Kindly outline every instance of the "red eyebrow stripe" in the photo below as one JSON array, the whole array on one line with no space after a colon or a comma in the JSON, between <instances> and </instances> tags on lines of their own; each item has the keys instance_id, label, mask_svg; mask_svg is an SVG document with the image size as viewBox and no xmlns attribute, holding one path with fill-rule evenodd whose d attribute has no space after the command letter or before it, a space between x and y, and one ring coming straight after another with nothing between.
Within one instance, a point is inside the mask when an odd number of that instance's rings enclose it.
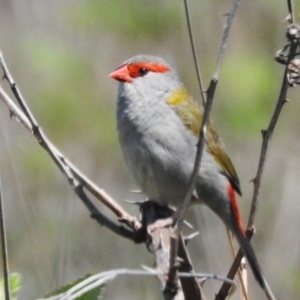
<instances>
[{"instance_id":1,"label":"red eyebrow stripe","mask_svg":"<svg viewBox=\"0 0 300 300\"><path fill-rule=\"evenodd\" d=\"M138 72L140 68L146 68L150 71L154 72L163 73L171 69L170 68L170 67L160 63L151 63L143 62L139 62L137 63L129 63L127 67L129 71L131 77L134 78L139 77Z\"/></svg>"}]
</instances>

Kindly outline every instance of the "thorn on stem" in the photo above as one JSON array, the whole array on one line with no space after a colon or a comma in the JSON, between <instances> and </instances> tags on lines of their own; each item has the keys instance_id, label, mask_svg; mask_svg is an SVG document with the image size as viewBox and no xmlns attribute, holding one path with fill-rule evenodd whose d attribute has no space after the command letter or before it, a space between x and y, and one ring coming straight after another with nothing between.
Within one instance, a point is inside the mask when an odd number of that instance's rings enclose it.
<instances>
[{"instance_id":1,"label":"thorn on stem","mask_svg":"<svg viewBox=\"0 0 300 300\"><path fill-rule=\"evenodd\" d=\"M202 278L198 280L199 283L201 287L202 287L207 280L206 276L205 278Z\"/></svg>"},{"instance_id":2,"label":"thorn on stem","mask_svg":"<svg viewBox=\"0 0 300 300\"><path fill-rule=\"evenodd\" d=\"M283 24L287 23L288 22L290 24L292 20L291 15L290 13L289 13L282 23Z\"/></svg>"},{"instance_id":3,"label":"thorn on stem","mask_svg":"<svg viewBox=\"0 0 300 300\"><path fill-rule=\"evenodd\" d=\"M183 237L185 245L187 245L190 240L191 240L198 235L199 235L199 231L198 231L196 232L195 232L187 236Z\"/></svg>"},{"instance_id":4,"label":"thorn on stem","mask_svg":"<svg viewBox=\"0 0 300 300\"><path fill-rule=\"evenodd\" d=\"M251 183L255 184L256 180L256 178L254 178L250 180L250 184Z\"/></svg>"},{"instance_id":5,"label":"thorn on stem","mask_svg":"<svg viewBox=\"0 0 300 300\"><path fill-rule=\"evenodd\" d=\"M267 131L266 129L262 129L261 132L263 138L265 138Z\"/></svg>"},{"instance_id":6,"label":"thorn on stem","mask_svg":"<svg viewBox=\"0 0 300 300\"><path fill-rule=\"evenodd\" d=\"M254 235L256 232L256 228L253 226L252 226L246 229L246 235L251 234L249 235Z\"/></svg>"}]
</instances>

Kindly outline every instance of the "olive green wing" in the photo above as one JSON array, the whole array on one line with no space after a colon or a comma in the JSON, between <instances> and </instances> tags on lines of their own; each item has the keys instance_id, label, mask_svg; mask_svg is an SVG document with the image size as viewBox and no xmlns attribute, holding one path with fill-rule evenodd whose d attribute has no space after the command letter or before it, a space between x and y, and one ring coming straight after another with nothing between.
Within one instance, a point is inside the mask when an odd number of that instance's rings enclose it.
<instances>
[{"instance_id":1,"label":"olive green wing","mask_svg":"<svg viewBox=\"0 0 300 300\"><path fill-rule=\"evenodd\" d=\"M199 135L201 123L203 112L202 108L196 103L194 102L192 98L188 93L186 89L182 86L176 90L168 97L166 102L170 105L183 122L186 127L190 130L196 135Z\"/></svg>"},{"instance_id":2,"label":"olive green wing","mask_svg":"<svg viewBox=\"0 0 300 300\"><path fill-rule=\"evenodd\" d=\"M214 158L219 164L222 168L225 175L227 176L236 192L240 195L242 195L240 187L240 184L238 176L233 164L230 159L227 155L225 151L225 149L221 140L215 128L211 122L209 122L208 127L206 139L206 143L207 149L213 156Z\"/></svg>"},{"instance_id":3,"label":"olive green wing","mask_svg":"<svg viewBox=\"0 0 300 300\"><path fill-rule=\"evenodd\" d=\"M179 87L172 95L168 97L167 102L174 110L181 119L186 127L190 130L196 135L199 136L200 129L203 115L203 108L193 101L192 97L188 93L184 87ZM209 121L208 125L208 129L206 135L206 147L207 151L211 154L221 167L223 170L224 174L230 181L237 193L241 195L240 183L235 169L230 159L227 155L224 148L223 144L216 130L211 121Z\"/></svg>"}]
</instances>

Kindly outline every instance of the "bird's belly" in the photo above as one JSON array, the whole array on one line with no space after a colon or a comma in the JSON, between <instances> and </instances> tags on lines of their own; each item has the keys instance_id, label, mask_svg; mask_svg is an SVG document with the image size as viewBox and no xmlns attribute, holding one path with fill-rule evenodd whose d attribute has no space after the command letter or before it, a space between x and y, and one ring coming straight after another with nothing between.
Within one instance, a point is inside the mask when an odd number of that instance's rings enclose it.
<instances>
[{"instance_id":1,"label":"bird's belly","mask_svg":"<svg viewBox=\"0 0 300 300\"><path fill-rule=\"evenodd\" d=\"M127 166L132 177L149 199L158 201L164 203L168 203L176 205L181 203L186 193L193 166L194 155L188 151L182 151L179 146L174 148L172 144L168 145L167 141L147 139L147 143L145 143L143 138L136 142L136 136L134 141L130 140L130 136L127 136L125 141L123 140L121 144L124 158Z\"/></svg>"}]
</instances>

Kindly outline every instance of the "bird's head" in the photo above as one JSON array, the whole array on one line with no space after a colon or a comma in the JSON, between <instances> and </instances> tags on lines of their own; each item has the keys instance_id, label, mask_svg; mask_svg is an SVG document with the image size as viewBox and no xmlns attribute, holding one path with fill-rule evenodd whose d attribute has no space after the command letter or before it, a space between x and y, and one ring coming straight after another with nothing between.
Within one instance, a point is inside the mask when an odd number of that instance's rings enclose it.
<instances>
[{"instance_id":1,"label":"bird's head","mask_svg":"<svg viewBox=\"0 0 300 300\"><path fill-rule=\"evenodd\" d=\"M163 99L166 101L168 97L180 88L182 84L176 71L166 60L158 57L147 55L138 55L126 61L118 68L109 75L112 78L120 82L120 87L121 93L132 95L132 98L149 99L149 98L159 100Z\"/></svg>"}]
</instances>

